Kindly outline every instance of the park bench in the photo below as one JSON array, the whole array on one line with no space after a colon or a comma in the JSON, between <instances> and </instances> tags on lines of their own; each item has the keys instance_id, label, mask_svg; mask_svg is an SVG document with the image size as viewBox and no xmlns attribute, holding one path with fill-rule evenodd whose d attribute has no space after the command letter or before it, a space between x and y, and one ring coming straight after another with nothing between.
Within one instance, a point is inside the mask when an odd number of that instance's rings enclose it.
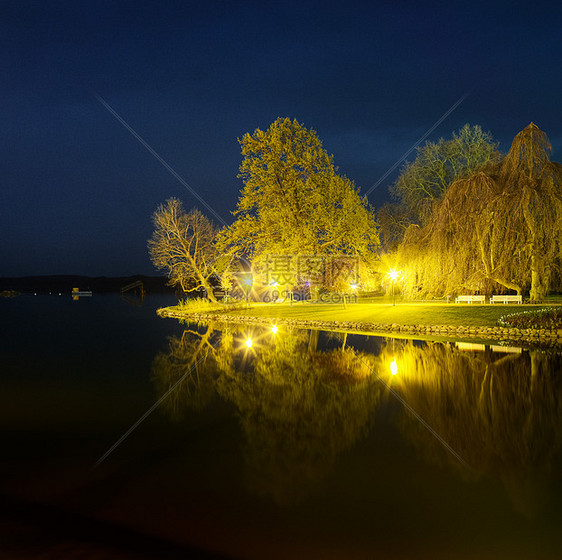
<instances>
[{"instance_id":1,"label":"park bench","mask_svg":"<svg viewBox=\"0 0 562 560\"><path fill-rule=\"evenodd\" d=\"M480 303L484 304L485 302L485 296L483 295L460 295L455 299L455 303Z\"/></svg>"},{"instance_id":2,"label":"park bench","mask_svg":"<svg viewBox=\"0 0 562 560\"><path fill-rule=\"evenodd\" d=\"M511 302L516 303L522 304L522 296L518 295L493 295L490 299L490 304L498 303L502 303L506 304Z\"/></svg>"}]
</instances>

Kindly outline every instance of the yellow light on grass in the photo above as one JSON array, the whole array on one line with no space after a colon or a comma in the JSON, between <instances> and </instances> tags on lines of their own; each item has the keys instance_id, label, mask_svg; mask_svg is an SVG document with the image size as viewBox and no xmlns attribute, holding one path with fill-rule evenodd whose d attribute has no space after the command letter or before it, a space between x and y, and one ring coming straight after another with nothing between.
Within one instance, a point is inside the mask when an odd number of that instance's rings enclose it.
<instances>
[{"instance_id":1,"label":"yellow light on grass","mask_svg":"<svg viewBox=\"0 0 562 560\"><path fill-rule=\"evenodd\" d=\"M398 368L397 363L395 357L392 362L390 364L390 371L392 375L396 375L398 371Z\"/></svg>"}]
</instances>

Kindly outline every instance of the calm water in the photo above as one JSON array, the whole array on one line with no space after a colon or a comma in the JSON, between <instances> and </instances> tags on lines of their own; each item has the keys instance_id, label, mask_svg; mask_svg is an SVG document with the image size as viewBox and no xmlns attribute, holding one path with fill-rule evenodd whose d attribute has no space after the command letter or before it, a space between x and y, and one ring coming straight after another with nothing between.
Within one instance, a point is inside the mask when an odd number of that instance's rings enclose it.
<instances>
[{"instance_id":1,"label":"calm water","mask_svg":"<svg viewBox=\"0 0 562 560\"><path fill-rule=\"evenodd\" d=\"M533 350L479 348L314 332L186 325L155 316L155 308L173 303L170 297L150 297L138 308L114 296L95 296L74 302L67 296L24 296L0 302L1 431L2 435L0 553L7 558L484 558L560 558L562 554L562 360L556 353Z\"/></svg>"}]
</instances>

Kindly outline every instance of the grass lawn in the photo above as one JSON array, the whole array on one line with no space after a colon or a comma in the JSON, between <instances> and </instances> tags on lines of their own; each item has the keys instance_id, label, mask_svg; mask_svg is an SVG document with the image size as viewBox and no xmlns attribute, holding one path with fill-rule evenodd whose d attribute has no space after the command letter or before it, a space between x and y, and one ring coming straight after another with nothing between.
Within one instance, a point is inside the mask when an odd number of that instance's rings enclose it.
<instances>
[{"instance_id":1,"label":"grass lawn","mask_svg":"<svg viewBox=\"0 0 562 560\"><path fill-rule=\"evenodd\" d=\"M403 325L435 325L496 327L498 318L507 314L542 308L552 304L560 304L559 300L542 305L504 305L498 304L490 305L431 303L409 303L398 302L394 307L390 301L377 302L363 302L348 304L345 309L343 304L322 304L302 302L292 304L284 303L267 304L263 303L253 303L249 308L228 310L230 316L255 316L273 318L290 318L308 320L327 320L390 324L395 323Z\"/></svg>"}]
</instances>

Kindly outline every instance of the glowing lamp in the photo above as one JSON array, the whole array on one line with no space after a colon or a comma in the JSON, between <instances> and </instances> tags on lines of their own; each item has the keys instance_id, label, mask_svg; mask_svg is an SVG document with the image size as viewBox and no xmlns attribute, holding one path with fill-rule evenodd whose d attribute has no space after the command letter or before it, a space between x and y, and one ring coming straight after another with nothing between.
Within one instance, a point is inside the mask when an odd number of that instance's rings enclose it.
<instances>
[{"instance_id":1,"label":"glowing lamp","mask_svg":"<svg viewBox=\"0 0 562 560\"><path fill-rule=\"evenodd\" d=\"M396 375L398 371L398 368L397 363L395 357L392 362L390 364L390 371L392 375Z\"/></svg>"},{"instance_id":2,"label":"glowing lamp","mask_svg":"<svg viewBox=\"0 0 562 560\"><path fill-rule=\"evenodd\" d=\"M276 325L272 325L271 330L272 333L275 334L278 332L278 326Z\"/></svg>"},{"instance_id":3,"label":"glowing lamp","mask_svg":"<svg viewBox=\"0 0 562 560\"><path fill-rule=\"evenodd\" d=\"M392 280L392 295L393 307L395 304L395 291L394 293L395 287L395 282L399 275L398 271L394 269L390 269L389 273L388 274L389 276Z\"/></svg>"},{"instance_id":4,"label":"glowing lamp","mask_svg":"<svg viewBox=\"0 0 562 560\"><path fill-rule=\"evenodd\" d=\"M253 343L252 339L251 338L247 338L245 342L246 347L248 348L252 347Z\"/></svg>"}]
</instances>

